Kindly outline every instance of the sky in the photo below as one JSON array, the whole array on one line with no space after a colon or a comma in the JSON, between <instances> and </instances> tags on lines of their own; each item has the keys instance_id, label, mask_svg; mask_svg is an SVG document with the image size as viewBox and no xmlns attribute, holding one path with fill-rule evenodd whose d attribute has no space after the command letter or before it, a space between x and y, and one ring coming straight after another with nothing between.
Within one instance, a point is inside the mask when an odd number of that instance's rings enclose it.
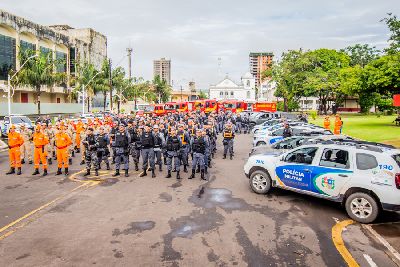
<instances>
[{"instance_id":1,"label":"sky","mask_svg":"<svg viewBox=\"0 0 400 267\"><path fill-rule=\"evenodd\" d=\"M151 80L153 76L153 60L163 57L171 59L173 84L175 88L186 87L189 81L195 81L198 88L206 89L212 84L216 84L227 75L239 83L241 75L249 70L249 52L273 52L277 60L284 51L291 49L309 49L326 48L339 49L359 43L363 44L367 43L381 49L387 46L389 31L384 23L379 21L390 13L400 16L400 0L337 0L333 1L285 0L276 1L264 0L249 0L245 1L229 0L113 0L1 0L0 8L7 11L42 25L66 24L76 28L92 28L108 37L108 54L114 66L118 64L126 69L128 64L126 48L133 47L133 76Z\"/></svg>"}]
</instances>

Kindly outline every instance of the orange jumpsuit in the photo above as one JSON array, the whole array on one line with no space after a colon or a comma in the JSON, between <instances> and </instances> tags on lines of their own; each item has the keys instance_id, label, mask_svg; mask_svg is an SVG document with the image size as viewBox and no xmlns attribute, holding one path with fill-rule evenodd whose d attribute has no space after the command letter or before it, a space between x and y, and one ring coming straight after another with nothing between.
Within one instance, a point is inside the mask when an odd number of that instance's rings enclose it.
<instances>
[{"instance_id":1,"label":"orange jumpsuit","mask_svg":"<svg viewBox=\"0 0 400 267\"><path fill-rule=\"evenodd\" d=\"M324 119L324 124L323 124L325 129L330 130L330 120L328 117Z\"/></svg>"},{"instance_id":2,"label":"orange jumpsuit","mask_svg":"<svg viewBox=\"0 0 400 267\"><path fill-rule=\"evenodd\" d=\"M334 133L335 135L339 135L341 134L340 129L341 131L342 122L340 118L338 116L335 121Z\"/></svg>"},{"instance_id":3,"label":"orange jumpsuit","mask_svg":"<svg viewBox=\"0 0 400 267\"><path fill-rule=\"evenodd\" d=\"M84 129L84 125L83 122L78 122L76 126L76 137L75 142L76 148L78 148L79 150L81 143L81 134Z\"/></svg>"},{"instance_id":4,"label":"orange jumpsuit","mask_svg":"<svg viewBox=\"0 0 400 267\"><path fill-rule=\"evenodd\" d=\"M17 132L9 132L8 137L9 152L9 156L10 164L11 168L21 168L21 152L20 148L23 144L24 142L23 138L21 134Z\"/></svg>"},{"instance_id":5,"label":"orange jumpsuit","mask_svg":"<svg viewBox=\"0 0 400 267\"><path fill-rule=\"evenodd\" d=\"M69 156L68 152L68 148L72 143L72 141L70 137L67 133L63 132L58 132L55 137L55 142L57 150L56 154L57 158L58 168L62 168L64 165L64 168L68 168L68 160Z\"/></svg>"},{"instance_id":6,"label":"orange jumpsuit","mask_svg":"<svg viewBox=\"0 0 400 267\"><path fill-rule=\"evenodd\" d=\"M33 134L34 152L34 168L37 169L39 168L40 162L41 161L43 165L43 169L47 171L47 150L46 152L45 147L48 143L49 145L49 140L43 132L36 132Z\"/></svg>"}]
</instances>

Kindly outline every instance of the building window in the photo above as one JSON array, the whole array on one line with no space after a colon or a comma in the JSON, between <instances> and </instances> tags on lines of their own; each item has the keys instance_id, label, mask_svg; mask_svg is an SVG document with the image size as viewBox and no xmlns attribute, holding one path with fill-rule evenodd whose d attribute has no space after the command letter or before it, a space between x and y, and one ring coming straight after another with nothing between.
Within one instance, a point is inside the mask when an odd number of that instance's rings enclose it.
<instances>
[{"instance_id":1,"label":"building window","mask_svg":"<svg viewBox=\"0 0 400 267\"><path fill-rule=\"evenodd\" d=\"M247 87L250 87L250 80L247 80Z\"/></svg>"},{"instance_id":2,"label":"building window","mask_svg":"<svg viewBox=\"0 0 400 267\"><path fill-rule=\"evenodd\" d=\"M41 46L40 48L40 52L45 55L46 55L52 52L51 49L44 47Z\"/></svg>"},{"instance_id":3,"label":"building window","mask_svg":"<svg viewBox=\"0 0 400 267\"><path fill-rule=\"evenodd\" d=\"M9 72L11 69L15 69L16 61L16 42L14 38L9 37L2 35L0 35L0 80L6 80Z\"/></svg>"},{"instance_id":4,"label":"building window","mask_svg":"<svg viewBox=\"0 0 400 267\"><path fill-rule=\"evenodd\" d=\"M250 99L250 91L247 91L247 99Z\"/></svg>"},{"instance_id":5,"label":"building window","mask_svg":"<svg viewBox=\"0 0 400 267\"><path fill-rule=\"evenodd\" d=\"M75 69L76 57L76 53L75 48L70 47L72 48L69 49L70 53L70 72L71 74L75 74Z\"/></svg>"},{"instance_id":6,"label":"building window","mask_svg":"<svg viewBox=\"0 0 400 267\"><path fill-rule=\"evenodd\" d=\"M27 50L34 51L36 51L36 45L26 41L21 40L20 43L20 51L23 52Z\"/></svg>"},{"instance_id":7,"label":"building window","mask_svg":"<svg viewBox=\"0 0 400 267\"><path fill-rule=\"evenodd\" d=\"M231 96L234 96L234 92L232 90L230 93Z\"/></svg>"},{"instance_id":8,"label":"building window","mask_svg":"<svg viewBox=\"0 0 400 267\"><path fill-rule=\"evenodd\" d=\"M220 91L220 96L223 96L223 91Z\"/></svg>"},{"instance_id":9,"label":"building window","mask_svg":"<svg viewBox=\"0 0 400 267\"><path fill-rule=\"evenodd\" d=\"M56 56L57 64L56 69L58 73L65 73L66 71L66 67L67 55L65 53L56 51Z\"/></svg>"},{"instance_id":10,"label":"building window","mask_svg":"<svg viewBox=\"0 0 400 267\"><path fill-rule=\"evenodd\" d=\"M28 93L21 93L21 103L28 103L29 102L28 99Z\"/></svg>"},{"instance_id":11,"label":"building window","mask_svg":"<svg viewBox=\"0 0 400 267\"><path fill-rule=\"evenodd\" d=\"M57 97L56 101L57 103L61 103L61 101L59 97Z\"/></svg>"}]
</instances>

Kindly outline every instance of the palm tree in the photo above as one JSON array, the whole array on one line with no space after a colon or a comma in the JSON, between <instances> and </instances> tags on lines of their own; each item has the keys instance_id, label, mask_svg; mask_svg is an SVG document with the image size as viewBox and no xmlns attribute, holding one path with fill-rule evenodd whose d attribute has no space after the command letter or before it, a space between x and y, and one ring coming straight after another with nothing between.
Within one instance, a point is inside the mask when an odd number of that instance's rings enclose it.
<instances>
[{"instance_id":1,"label":"palm tree","mask_svg":"<svg viewBox=\"0 0 400 267\"><path fill-rule=\"evenodd\" d=\"M76 87L75 85L74 92L78 92L82 91L83 87L84 87L87 98L81 100L83 101L87 101L87 111L90 112L90 108L91 98L99 92L101 87L101 79L99 79L100 74L93 80L92 80L98 73L99 72L95 69L94 65L87 62L83 62L82 64L78 65L77 64L76 70L77 68Z\"/></svg>"},{"instance_id":2,"label":"palm tree","mask_svg":"<svg viewBox=\"0 0 400 267\"><path fill-rule=\"evenodd\" d=\"M110 66L109 61L108 59L104 59L101 70L102 72L99 76L99 81L98 86L99 84L99 89L103 94L103 109L106 110L107 96L107 94L110 90Z\"/></svg>"},{"instance_id":3,"label":"palm tree","mask_svg":"<svg viewBox=\"0 0 400 267\"><path fill-rule=\"evenodd\" d=\"M157 96L158 96L158 100L157 103L165 102L168 101L169 98L171 93L171 87L170 87L163 78L162 80L158 74L154 79L153 81L154 91Z\"/></svg>"},{"instance_id":4,"label":"palm tree","mask_svg":"<svg viewBox=\"0 0 400 267\"><path fill-rule=\"evenodd\" d=\"M40 97L42 92L41 90L42 86L53 87L56 83L65 82L66 74L64 73L56 73L56 66L60 64L65 64L64 60L57 60L53 59L53 53L44 53L40 51L36 51L28 49L21 49L19 56L20 62L25 62L28 58L37 53L37 56L28 60L24 67L17 73L15 85L28 86L34 88L35 92L35 100L37 104L37 109L38 115L41 115Z\"/></svg>"},{"instance_id":5,"label":"palm tree","mask_svg":"<svg viewBox=\"0 0 400 267\"><path fill-rule=\"evenodd\" d=\"M112 83L117 92L117 95L115 96L113 101L117 103L117 110L119 114L120 112L120 104L123 99L123 95L127 89L129 85L125 78L125 72L124 68L120 67L118 67L112 71Z\"/></svg>"}]
</instances>

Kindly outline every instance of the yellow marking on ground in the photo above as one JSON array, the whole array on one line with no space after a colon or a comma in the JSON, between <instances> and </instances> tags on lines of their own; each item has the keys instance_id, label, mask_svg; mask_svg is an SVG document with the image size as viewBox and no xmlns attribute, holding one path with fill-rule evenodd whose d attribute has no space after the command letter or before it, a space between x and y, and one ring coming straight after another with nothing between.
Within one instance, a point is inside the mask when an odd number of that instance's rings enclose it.
<instances>
[{"instance_id":1,"label":"yellow marking on ground","mask_svg":"<svg viewBox=\"0 0 400 267\"><path fill-rule=\"evenodd\" d=\"M64 198L70 194L83 187L92 186L94 186L89 183L83 183L83 184L75 188L63 195L49 202L30 212L21 217L5 226L0 229L0 233L1 233L14 226L20 222L30 217L40 211L48 207L58 201ZM18 229L23 227L27 224L23 224L14 229L0 236L0 241L13 233Z\"/></svg>"},{"instance_id":2,"label":"yellow marking on ground","mask_svg":"<svg viewBox=\"0 0 400 267\"><path fill-rule=\"evenodd\" d=\"M334 244L336 248L343 258L349 267L359 267L359 265L345 246L342 236L342 231L348 226L354 223L356 223L352 220L345 220L339 222L333 226L332 231L332 239Z\"/></svg>"}]
</instances>

